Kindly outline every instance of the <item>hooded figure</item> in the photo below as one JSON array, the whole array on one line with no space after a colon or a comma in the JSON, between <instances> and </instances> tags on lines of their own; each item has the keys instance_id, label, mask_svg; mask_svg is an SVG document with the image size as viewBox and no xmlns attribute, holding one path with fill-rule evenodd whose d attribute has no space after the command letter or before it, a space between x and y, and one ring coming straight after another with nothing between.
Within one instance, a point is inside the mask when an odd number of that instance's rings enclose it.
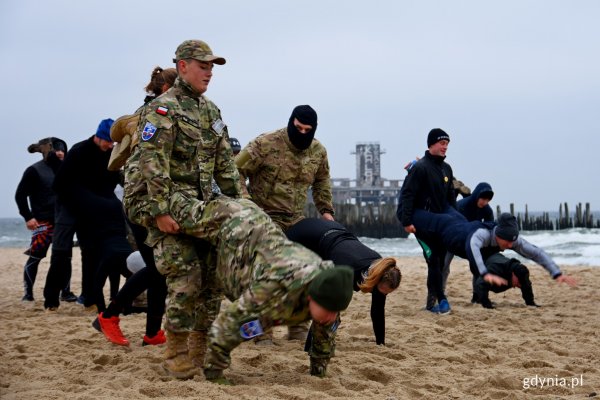
<instances>
[{"instance_id":1,"label":"hooded figure","mask_svg":"<svg viewBox=\"0 0 600 400\"><path fill-rule=\"evenodd\" d=\"M478 221L485 222L494 220L493 210L488 203L493 198L494 193L490 184L486 182L481 182L476 186L471 195L457 202L457 210L469 221Z\"/></svg>"},{"instance_id":2,"label":"hooded figure","mask_svg":"<svg viewBox=\"0 0 600 400\"><path fill-rule=\"evenodd\" d=\"M62 157L57 156L56 151L66 153L67 149L66 143L62 140L54 137L47 137L29 146L27 150L31 153L42 152L43 160L38 161L26 169L17 187L15 198L20 215L24 218L27 228L33 232L30 246L25 252L29 257L24 267L24 292L23 301L33 301L33 289L40 261L45 257L52 241L55 213L55 196L52 186L56 171L60 165Z\"/></svg>"},{"instance_id":3,"label":"hooded figure","mask_svg":"<svg viewBox=\"0 0 600 400\"><path fill-rule=\"evenodd\" d=\"M38 141L38 143L35 143L28 146L28 152L31 153L39 152L43 154L43 159L46 160L49 154L53 151L61 151L66 154L67 150L66 142L61 139L54 137L48 137Z\"/></svg>"}]
</instances>

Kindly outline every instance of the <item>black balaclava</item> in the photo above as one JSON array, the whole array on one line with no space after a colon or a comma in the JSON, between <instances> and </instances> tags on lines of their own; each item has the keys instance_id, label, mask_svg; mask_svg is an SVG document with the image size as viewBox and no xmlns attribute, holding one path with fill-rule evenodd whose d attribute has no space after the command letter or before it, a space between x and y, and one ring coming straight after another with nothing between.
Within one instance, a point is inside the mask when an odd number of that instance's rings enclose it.
<instances>
[{"instance_id":1,"label":"black balaclava","mask_svg":"<svg viewBox=\"0 0 600 400\"><path fill-rule=\"evenodd\" d=\"M287 129L288 137L292 144L299 150L304 150L311 146L317 127L317 114L315 110L308 105L301 105L294 108L289 120ZM305 134L300 133L294 125L294 119L297 119L300 123L312 126L312 130Z\"/></svg>"}]
</instances>

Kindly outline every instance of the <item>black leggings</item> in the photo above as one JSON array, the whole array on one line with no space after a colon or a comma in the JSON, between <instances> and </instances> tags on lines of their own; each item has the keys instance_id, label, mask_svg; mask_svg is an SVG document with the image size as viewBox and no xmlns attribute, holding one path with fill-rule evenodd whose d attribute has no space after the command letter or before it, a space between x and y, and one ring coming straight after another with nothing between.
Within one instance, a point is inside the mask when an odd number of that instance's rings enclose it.
<instances>
[{"instance_id":1,"label":"black leggings","mask_svg":"<svg viewBox=\"0 0 600 400\"><path fill-rule=\"evenodd\" d=\"M165 277L158 272L154 260L152 247L147 246L144 242L147 235L147 230L143 227L132 223L128 221L137 245L146 266L128 279L125 284L113 299L104 313L104 317L118 316L131 302L145 290L148 289L147 298L148 305L147 312L146 335L153 338L160 329L165 309L165 304L167 293L167 289Z\"/></svg>"}]
</instances>

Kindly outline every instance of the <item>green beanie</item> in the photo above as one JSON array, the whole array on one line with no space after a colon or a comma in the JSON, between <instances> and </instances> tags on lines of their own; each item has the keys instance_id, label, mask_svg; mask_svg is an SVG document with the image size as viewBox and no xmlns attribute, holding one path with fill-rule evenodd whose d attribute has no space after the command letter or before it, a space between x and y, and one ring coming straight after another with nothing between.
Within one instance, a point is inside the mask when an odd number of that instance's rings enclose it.
<instances>
[{"instance_id":1,"label":"green beanie","mask_svg":"<svg viewBox=\"0 0 600 400\"><path fill-rule=\"evenodd\" d=\"M347 266L336 266L335 268L327 269L318 274L309 285L308 289L308 293L314 301L324 308L330 311L338 311L345 310L348 306L352 298L353 290L353 280L354 274L352 269Z\"/></svg>"}]
</instances>

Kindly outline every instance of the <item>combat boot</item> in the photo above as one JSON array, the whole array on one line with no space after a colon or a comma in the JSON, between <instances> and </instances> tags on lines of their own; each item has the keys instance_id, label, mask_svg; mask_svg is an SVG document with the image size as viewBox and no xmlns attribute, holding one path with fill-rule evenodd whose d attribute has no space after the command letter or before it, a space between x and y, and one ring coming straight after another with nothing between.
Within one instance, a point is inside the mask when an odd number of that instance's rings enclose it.
<instances>
[{"instance_id":1,"label":"combat boot","mask_svg":"<svg viewBox=\"0 0 600 400\"><path fill-rule=\"evenodd\" d=\"M328 358L320 358L310 357L310 374L313 376L321 377L321 378L326 376L327 367L329 360Z\"/></svg>"},{"instance_id":2,"label":"combat boot","mask_svg":"<svg viewBox=\"0 0 600 400\"><path fill-rule=\"evenodd\" d=\"M290 326L288 326L288 331L287 340L296 340L305 341L307 337L309 326L308 328L308 323L299 323L301 324Z\"/></svg>"},{"instance_id":3,"label":"combat boot","mask_svg":"<svg viewBox=\"0 0 600 400\"><path fill-rule=\"evenodd\" d=\"M188 354L194 365L199 368L203 367L207 346L207 338L206 331L191 331L188 338L188 346L189 352Z\"/></svg>"},{"instance_id":4,"label":"combat boot","mask_svg":"<svg viewBox=\"0 0 600 400\"><path fill-rule=\"evenodd\" d=\"M175 332L167 331L167 347L165 353L165 359L162 365L163 369L170 375L180 379L190 379L198 372L188 354L188 332Z\"/></svg>"}]
</instances>

